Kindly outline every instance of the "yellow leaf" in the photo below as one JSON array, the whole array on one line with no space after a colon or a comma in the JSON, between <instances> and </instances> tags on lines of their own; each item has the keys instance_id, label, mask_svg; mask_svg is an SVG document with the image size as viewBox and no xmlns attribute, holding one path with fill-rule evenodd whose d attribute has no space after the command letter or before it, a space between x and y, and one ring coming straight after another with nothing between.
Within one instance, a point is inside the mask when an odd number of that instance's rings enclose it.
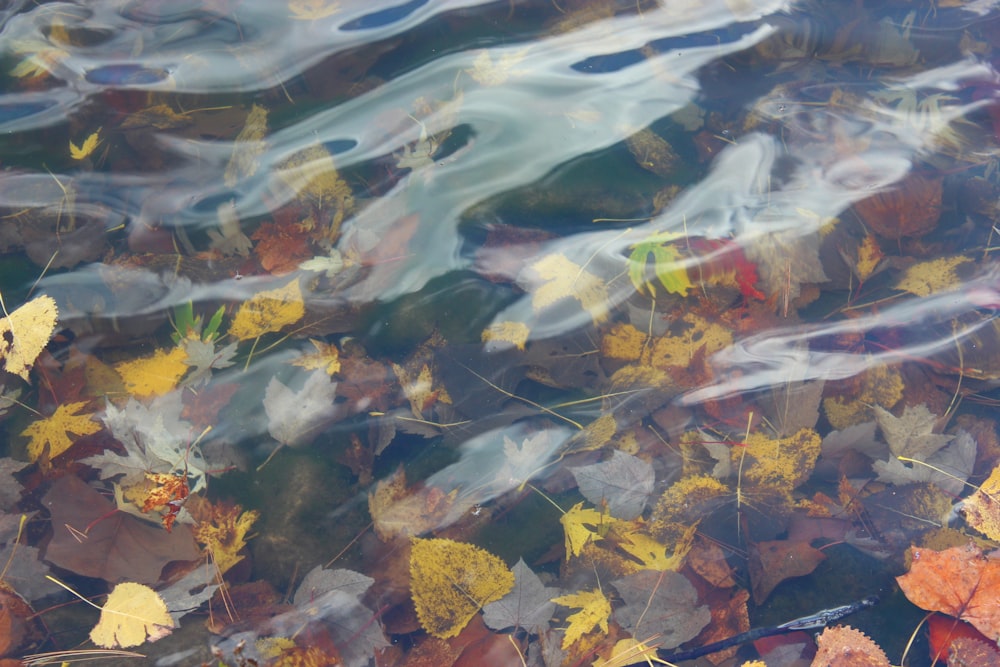
<instances>
[{"instance_id":1,"label":"yellow leaf","mask_svg":"<svg viewBox=\"0 0 1000 667\"><path fill-rule=\"evenodd\" d=\"M78 146L71 141L69 143L70 155L75 160L81 160L89 156L97 147L101 142L99 136L100 128L85 139L81 146Z\"/></svg>"},{"instance_id":2,"label":"yellow leaf","mask_svg":"<svg viewBox=\"0 0 1000 667\"><path fill-rule=\"evenodd\" d=\"M538 312L563 299L570 298L576 299L590 314L595 323L600 323L606 319L608 308L608 297L606 285L597 277L561 254L549 254L530 265L528 270L536 275L542 281L534 290L532 302L533 309Z\"/></svg>"},{"instance_id":3,"label":"yellow leaf","mask_svg":"<svg viewBox=\"0 0 1000 667\"><path fill-rule=\"evenodd\" d=\"M228 331L240 341L257 338L265 333L280 331L283 327L298 322L305 314L304 301L298 279L294 279L283 287L261 292L242 304L236 314Z\"/></svg>"},{"instance_id":4,"label":"yellow leaf","mask_svg":"<svg viewBox=\"0 0 1000 667\"><path fill-rule=\"evenodd\" d=\"M92 420L92 414L75 414L86 405L85 401L62 404L50 417L36 421L27 427L21 434L30 438L27 450L28 456L33 461L37 461L48 444L48 459L53 458L65 452L75 442L67 434L82 436L92 434L100 430L101 426Z\"/></svg>"},{"instance_id":5,"label":"yellow leaf","mask_svg":"<svg viewBox=\"0 0 1000 667\"><path fill-rule=\"evenodd\" d=\"M1000 465L997 465L990 475L974 493L963 502L963 510L966 521L971 527L995 541L1000 541Z\"/></svg>"},{"instance_id":6,"label":"yellow leaf","mask_svg":"<svg viewBox=\"0 0 1000 667\"><path fill-rule=\"evenodd\" d=\"M513 53L504 53L495 61L491 58L489 50L483 49L473 62L473 67L465 70L474 80L485 86L497 86L506 82L511 76L523 74L523 71L512 69L527 56L527 49L522 49Z\"/></svg>"},{"instance_id":7,"label":"yellow leaf","mask_svg":"<svg viewBox=\"0 0 1000 667\"><path fill-rule=\"evenodd\" d=\"M792 436L782 439L771 439L761 433L755 433L748 436L743 447L733 447L731 453L734 467L739 466L742 458L742 478L756 484L790 491L802 483L811 474L819 454L821 442L820 436L811 429L801 429Z\"/></svg>"},{"instance_id":8,"label":"yellow leaf","mask_svg":"<svg viewBox=\"0 0 1000 667\"><path fill-rule=\"evenodd\" d=\"M870 366L862 375L852 380L857 386L855 391L839 396L831 396L824 399L823 408L828 420L835 429L841 430L853 425L873 420L872 406L878 406L890 410L903 396L904 384L898 368L878 364Z\"/></svg>"},{"instance_id":9,"label":"yellow leaf","mask_svg":"<svg viewBox=\"0 0 1000 667\"><path fill-rule=\"evenodd\" d=\"M601 590L596 589L589 591L585 591L575 594L553 598L552 601L563 606L582 609L566 618L569 624L565 632L561 646L564 651L582 637L599 625L603 632L608 633L608 619L612 611L610 603Z\"/></svg>"},{"instance_id":10,"label":"yellow leaf","mask_svg":"<svg viewBox=\"0 0 1000 667\"><path fill-rule=\"evenodd\" d=\"M698 525L697 521L687 529L682 537L675 546L673 552L669 557L666 553L667 547L643 532L631 531L627 532L623 535L627 541L620 544L621 548L635 558L642 565L642 569L661 571L675 571L679 570L692 546Z\"/></svg>"},{"instance_id":11,"label":"yellow leaf","mask_svg":"<svg viewBox=\"0 0 1000 667\"><path fill-rule=\"evenodd\" d=\"M354 201L352 192L349 186L340 176L335 166L332 156L326 148L317 144L296 152L276 166L276 171L279 181L292 190L295 197L302 202L315 209L324 209L331 218L330 227L325 233L327 240L333 242L339 232L340 226L347 212L353 207Z\"/></svg>"},{"instance_id":12,"label":"yellow leaf","mask_svg":"<svg viewBox=\"0 0 1000 667\"><path fill-rule=\"evenodd\" d=\"M514 575L500 558L478 547L445 539L427 539L413 538L410 560L411 592L421 626L432 636L443 639L457 636L484 605L501 598L513 588L515 581Z\"/></svg>"},{"instance_id":13,"label":"yellow leaf","mask_svg":"<svg viewBox=\"0 0 1000 667\"><path fill-rule=\"evenodd\" d=\"M195 538L210 554L222 575L243 559L243 555L239 553L246 545L247 535L259 516L259 512L253 510L245 511L238 505L214 504L207 501L189 503L189 508L197 523L193 531Z\"/></svg>"},{"instance_id":14,"label":"yellow leaf","mask_svg":"<svg viewBox=\"0 0 1000 667\"><path fill-rule=\"evenodd\" d=\"M578 556L583 548L588 542L600 540L615 519L592 508L583 509L583 501L575 505L568 511L561 516L560 521L564 528L565 534L565 548L567 560L571 556Z\"/></svg>"},{"instance_id":15,"label":"yellow leaf","mask_svg":"<svg viewBox=\"0 0 1000 667\"><path fill-rule=\"evenodd\" d=\"M601 344L602 355L608 358L629 361L636 361L640 359L649 337L631 324L618 323L603 337Z\"/></svg>"},{"instance_id":16,"label":"yellow leaf","mask_svg":"<svg viewBox=\"0 0 1000 667\"><path fill-rule=\"evenodd\" d=\"M38 356L47 344L55 328L58 312L54 299L48 296L40 296L18 308L7 317L0 321L0 356L3 360L5 369L27 381L30 370Z\"/></svg>"},{"instance_id":17,"label":"yellow leaf","mask_svg":"<svg viewBox=\"0 0 1000 667\"><path fill-rule=\"evenodd\" d=\"M482 332L481 339L484 342L504 342L512 345L521 351L525 350L526 343L530 334L530 329L527 324L521 322L509 321L505 321L492 324Z\"/></svg>"},{"instance_id":18,"label":"yellow leaf","mask_svg":"<svg viewBox=\"0 0 1000 667\"><path fill-rule=\"evenodd\" d=\"M155 641L170 634L174 625L165 603L153 589L138 583L127 582L116 585L102 608L99 622L90 633L91 640L97 645L104 648L124 648L137 646L148 640Z\"/></svg>"},{"instance_id":19,"label":"yellow leaf","mask_svg":"<svg viewBox=\"0 0 1000 667\"><path fill-rule=\"evenodd\" d=\"M858 251L858 257L855 266L858 277L863 281L868 279L872 274L884 256L877 239L873 234L867 234L860 244Z\"/></svg>"},{"instance_id":20,"label":"yellow leaf","mask_svg":"<svg viewBox=\"0 0 1000 667\"><path fill-rule=\"evenodd\" d=\"M593 663L593 667L626 667L644 662L651 664L655 662L665 665L671 664L658 658L656 645L650 646L633 638L618 640L613 648L611 654L607 660L598 660Z\"/></svg>"},{"instance_id":21,"label":"yellow leaf","mask_svg":"<svg viewBox=\"0 0 1000 667\"><path fill-rule=\"evenodd\" d=\"M149 397L163 395L175 389L181 377L191 368L184 362L188 359L185 349L178 347L174 347L168 351L158 350L151 356L117 363L114 367L121 377L127 391L138 397Z\"/></svg>"},{"instance_id":22,"label":"yellow leaf","mask_svg":"<svg viewBox=\"0 0 1000 667\"><path fill-rule=\"evenodd\" d=\"M971 259L962 256L940 258L915 264L906 270L895 287L900 290L908 292L918 296L928 296L937 292L953 290L961 286L964 282L958 272L959 268L971 267L973 263Z\"/></svg>"},{"instance_id":23,"label":"yellow leaf","mask_svg":"<svg viewBox=\"0 0 1000 667\"><path fill-rule=\"evenodd\" d=\"M237 184L241 178L246 178L255 174L259 164L259 158L266 151L266 146L263 140L267 131L267 108L254 104L248 114L245 125L234 142L232 155L224 173L224 184L231 187Z\"/></svg>"},{"instance_id":24,"label":"yellow leaf","mask_svg":"<svg viewBox=\"0 0 1000 667\"><path fill-rule=\"evenodd\" d=\"M288 6L291 13L292 18L299 20L313 20L320 19L335 14L340 8L339 2L329 2L326 0L289 0Z\"/></svg>"},{"instance_id":25,"label":"yellow leaf","mask_svg":"<svg viewBox=\"0 0 1000 667\"><path fill-rule=\"evenodd\" d=\"M432 372L428 364L423 364L419 373L416 377L402 366L397 364L392 364L393 369L399 380L405 395L410 403L412 413L419 419L424 419L423 412L433 407L435 403L440 402L448 404L452 403L451 397L443 387L435 388Z\"/></svg>"},{"instance_id":26,"label":"yellow leaf","mask_svg":"<svg viewBox=\"0 0 1000 667\"><path fill-rule=\"evenodd\" d=\"M327 374L331 376L339 371L341 367L338 348L333 344L328 344L320 340L309 339L317 351L314 353L304 355L292 361L292 365L298 366L311 370L324 370Z\"/></svg>"}]
</instances>

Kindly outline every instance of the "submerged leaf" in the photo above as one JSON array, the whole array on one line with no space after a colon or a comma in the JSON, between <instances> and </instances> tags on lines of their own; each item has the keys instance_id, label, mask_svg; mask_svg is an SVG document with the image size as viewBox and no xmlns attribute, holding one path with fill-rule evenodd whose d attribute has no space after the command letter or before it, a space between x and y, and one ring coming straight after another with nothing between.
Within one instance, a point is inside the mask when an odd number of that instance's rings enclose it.
<instances>
[{"instance_id":1,"label":"submerged leaf","mask_svg":"<svg viewBox=\"0 0 1000 667\"><path fill-rule=\"evenodd\" d=\"M565 651L583 636L599 626L603 632L608 633L608 620L612 611L610 602L600 589L591 590L553 598L552 601L560 605L581 610L567 617L569 624L565 632L561 646Z\"/></svg>"},{"instance_id":2,"label":"submerged leaf","mask_svg":"<svg viewBox=\"0 0 1000 667\"><path fill-rule=\"evenodd\" d=\"M606 502L610 515L618 519L630 520L639 516L644 508L647 500L653 489L654 473L652 465L634 456L615 450L611 459L596 464L569 468L576 480L582 495L593 504L598 506Z\"/></svg>"},{"instance_id":3,"label":"submerged leaf","mask_svg":"<svg viewBox=\"0 0 1000 667\"><path fill-rule=\"evenodd\" d=\"M263 403L268 419L268 429L271 436L281 444L292 447L308 444L321 430L338 419L341 413L334 407L337 384L331 381L326 372L312 372L300 391L293 391L276 378L272 377L266 389Z\"/></svg>"},{"instance_id":4,"label":"submerged leaf","mask_svg":"<svg viewBox=\"0 0 1000 667\"><path fill-rule=\"evenodd\" d=\"M100 425L92 420L92 414L75 414L87 404L83 401L60 405L51 416L35 421L24 430L21 435L29 437L27 452L30 459L36 462L48 446L47 458L51 459L61 454L71 447L74 441L68 434L79 436L93 434L100 430Z\"/></svg>"},{"instance_id":5,"label":"submerged leaf","mask_svg":"<svg viewBox=\"0 0 1000 667\"><path fill-rule=\"evenodd\" d=\"M266 145L263 140L267 131L267 109L257 104L253 104L248 114L245 125L237 137L233 146L233 153L224 173L224 182L227 187L234 187L240 180L254 175L259 167L259 159L266 149Z\"/></svg>"},{"instance_id":6,"label":"submerged leaf","mask_svg":"<svg viewBox=\"0 0 1000 667\"><path fill-rule=\"evenodd\" d=\"M157 350L152 356L117 363L114 367L130 393L141 398L164 395L176 388L179 381L189 369L187 353L183 347L178 346L168 350Z\"/></svg>"},{"instance_id":7,"label":"submerged leaf","mask_svg":"<svg viewBox=\"0 0 1000 667\"><path fill-rule=\"evenodd\" d=\"M572 298L578 301L583 308L589 312L594 322L599 323L606 319L609 307L607 287L599 278L561 254L548 254L530 265L526 271L535 277L528 282L535 283L532 299L532 306L537 313L564 299Z\"/></svg>"},{"instance_id":8,"label":"submerged leaf","mask_svg":"<svg viewBox=\"0 0 1000 667\"><path fill-rule=\"evenodd\" d=\"M890 667L891 663L885 653L873 640L863 633L849 626L835 626L826 628L817 639L818 650L810 667Z\"/></svg>"},{"instance_id":9,"label":"submerged leaf","mask_svg":"<svg viewBox=\"0 0 1000 667\"><path fill-rule=\"evenodd\" d=\"M644 570L612 582L626 604L615 610L614 619L635 637L655 637L657 646L666 649L674 648L696 637L711 620L711 615L708 605L698 605L698 592L685 576L676 572L660 572Z\"/></svg>"},{"instance_id":10,"label":"submerged leaf","mask_svg":"<svg viewBox=\"0 0 1000 667\"><path fill-rule=\"evenodd\" d=\"M170 634L174 626L173 620L167 610L166 604L152 588L136 583L127 582L116 585L102 608L99 624L90 632L90 638L96 645L106 648L125 648L140 645L147 641L155 641Z\"/></svg>"},{"instance_id":11,"label":"submerged leaf","mask_svg":"<svg viewBox=\"0 0 1000 667\"><path fill-rule=\"evenodd\" d=\"M6 370L28 381L29 371L37 358L48 342L55 328L58 312L54 298L47 296L41 296L21 306L0 321L0 354Z\"/></svg>"},{"instance_id":12,"label":"submerged leaf","mask_svg":"<svg viewBox=\"0 0 1000 667\"><path fill-rule=\"evenodd\" d=\"M592 508L583 509L583 501L575 505L561 516L560 521L565 529L565 548L567 560L572 556L578 556L587 543L603 539L603 533L614 519Z\"/></svg>"},{"instance_id":13,"label":"submerged leaf","mask_svg":"<svg viewBox=\"0 0 1000 667\"><path fill-rule=\"evenodd\" d=\"M305 315L305 306L299 281L297 278L280 288L259 292L249 300L241 304L228 331L240 341L256 338L266 333L279 331L286 326L296 323Z\"/></svg>"},{"instance_id":14,"label":"submerged leaf","mask_svg":"<svg viewBox=\"0 0 1000 667\"><path fill-rule=\"evenodd\" d=\"M996 465L990 475L972 495L964 500L962 507L967 523L973 528L995 541L1000 541L1000 465Z\"/></svg>"},{"instance_id":15,"label":"submerged leaf","mask_svg":"<svg viewBox=\"0 0 1000 667\"><path fill-rule=\"evenodd\" d=\"M413 538L410 560L411 592L421 626L432 636L444 639L457 636L483 605L500 599L514 587L515 576L500 558L478 547L445 539L427 539Z\"/></svg>"},{"instance_id":16,"label":"submerged leaf","mask_svg":"<svg viewBox=\"0 0 1000 667\"><path fill-rule=\"evenodd\" d=\"M503 630L507 628L523 629L530 634L537 634L547 629L555 607L550 597L559 591L554 588L545 587L541 580L524 562L522 557L512 569L515 580L512 590L501 598L484 606L483 620L488 627L495 630Z\"/></svg>"}]
</instances>

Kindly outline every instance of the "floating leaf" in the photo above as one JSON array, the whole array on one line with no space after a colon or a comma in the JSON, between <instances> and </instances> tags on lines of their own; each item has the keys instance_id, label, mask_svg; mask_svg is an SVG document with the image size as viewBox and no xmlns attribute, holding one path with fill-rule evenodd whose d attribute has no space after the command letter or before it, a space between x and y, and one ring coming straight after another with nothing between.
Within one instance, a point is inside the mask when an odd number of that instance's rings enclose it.
<instances>
[{"instance_id":1,"label":"floating leaf","mask_svg":"<svg viewBox=\"0 0 1000 667\"><path fill-rule=\"evenodd\" d=\"M168 350L157 350L152 356L117 363L114 367L122 379L127 390L133 395L141 398L164 395L176 388L181 378L188 372L187 353L183 347L177 346Z\"/></svg>"},{"instance_id":2,"label":"floating leaf","mask_svg":"<svg viewBox=\"0 0 1000 667\"><path fill-rule=\"evenodd\" d=\"M986 555L973 544L939 551L914 547L912 551L912 561L909 572L896 579L903 592L912 603L925 610L941 612L969 622L990 639L1000 637L1000 559Z\"/></svg>"},{"instance_id":3,"label":"floating leaf","mask_svg":"<svg viewBox=\"0 0 1000 667\"><path fill-rule=\"evenodd\" d=\"M27 381L30 370L38 356L47 344L55 328L58 312L54 298L47 296L41 296L21 306L0 321L0 356L3 360L5 369Z\"/></svg>"},{"instance_id":4,"label":"floating leaf","mask_svg":"<svg viewBox=\"0 0 1000 667\"><path fill-rule=\"evenodd\" d=\"M523 629L530 634L536 634L547 629L554 610L554 604L551 600L552 595L558 592L558 589L545 587L541 580L524 562L522 557L512 569L514 576L514 585L511 591L498 600L483 606L483 619L486 625L494 630L503 630L509 628Z\"/></svg>"},{"instance_id":5,"label":"floating leaf","mask_svg":"<svg viewBox=\"0 0 1000 667\"><path fill-rule=\"evenodd\" d=\"M90 638L96 645L106 648L125 648L140 645L147 641L155 641L170 634L174 626L173 620L167 611L166 604L153 589L137 583L127 582L116 585L108 597L102 609L99 622L90 633Z\"/></svg>"},{"instance_id":6,"label":"floating leaf","mask_svg":"<svg viewBox=\"0 0 1000 667\"><path fill-rule=\"evenodd\" d=\"M260 292L241 305L232 321L229 332L241 341L256 338L266 333L279 331L286 326L296 323L305 316L305 307L299 280L295 279L280 288Z\"/></svg>"},{"instance_id":7,"label":"floating leaf","mask_svg":"<svg viewBox=\"0 0 1000 667\"><path fill-rule=\"evenodd\" d=\"M607 504L609 514L617 519L632 520L640 515L653 488L654 476L652 465L634 456L615 450L611 459L592 465L569 468L576 480L581 494L594 505Z\"/></svg>"},{"instance_id":8,"label":"floating leaf","mask_svg":"<svg viewBox=\"0 0 1000 667\"><path fill-rule=\"evenodd\" d=\"M421 626L432 636L444 639L457 636L483 605L500 599L514 587L515 576L501 559L478 547L445 539L427 539L413 538L410 562L411 592Z\"/></svg>"},{"instance_id":9,"label":"floating leaf","mask_svg":"<svg viewBox=\"0 0 1000 667\"><path fill-rule=\"evenodd\" d=\"M599 626L603 632L608 633L608 620L612 611L610 602L600 589L594 589L551 599L556 604L581 610L567 617L569 625L566 629L561 646L563 650L567 649L583 636Z\"/></svg>"},{"instance_id":10,"label":"floating leaf","mask_svg":"<svg viewBox=\"0 0 1000 667\"><path fill-rule=\"evenodd\" d=\"M87 404L83 401L63 404L49 417L33 422L21 434L29 438L27 452L31 461L37 461L48 446L47 458L51 459L61 454L71 447L74 441L68 434L79 436L92 434L100 430L100 424L92 420L93 414L75 414Z\"/></svg>"}]
</instances>

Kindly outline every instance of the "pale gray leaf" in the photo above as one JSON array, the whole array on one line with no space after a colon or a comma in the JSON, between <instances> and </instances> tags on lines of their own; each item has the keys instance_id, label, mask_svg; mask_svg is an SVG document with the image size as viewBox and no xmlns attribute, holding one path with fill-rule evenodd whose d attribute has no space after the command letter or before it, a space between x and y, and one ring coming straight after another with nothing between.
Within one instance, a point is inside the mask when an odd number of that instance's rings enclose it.
<instances>
[{"instance_id":1,"label":"pale gray leaf","mask_svg":"<svg viewBox=\"0 0 1000 667\"><path fill-rule=\"evenodd\" d=\"M879 406L873 406L877 421L893 455L921 459L925 459L952 440L954 436L932 433L938 418L929 411L925 404L916 406L906 406L901 417L897 417Z\"/></svg>"},{"instance_id":2,"label":"pale gray leaf","mask_svg":"<svg viewBox=\"0 0 1000 667\"><path fill-rule=\"evenodd\" d=\"M316 566L304 577L293 598L293 604L298 607L304 607L325 593L338 589L359 599L374 582L372 578L354 571L346 569L325 569L320 566Z\"/></svg>"},{"instance_id":3,"label":"pale gray leaf","mask_svg":"<svg viewBox=\"0 0 1000 667\"><path fill-rule=\"evenodd\" d=\"M282 444L293 447L307 444L324 428L335 421L336 412L334 405L337 384L333 383L324 371L311 372L301 390L293 391L276 378L272 378L265 391L264 406L268 419L268 430L272 437Z\"/></svg>"},{"instance_id":4,"label":"pale gray leaf","mask_svg":"<svg viewBox=\"0 0 1000 667\"><path fill-rule=\"evenodd\" d=\"M512 569L515 577L515 583L513 589L500 599L483 606L483 620L488 627L494 630L502 630L508 628L521 628L532 634L537 634L546 630L554 612L555 606L551 599L559 595L559 590L555 588L545 587L540 578L520 559Z\"/></svg>"},{"instance_id":5,"label":"pale gray leaf","mask_svg":"<svg viewBox=\"0 0 1000 667\"><path fill-rule=\"evenodd\" d=\"M697 636L711 620L711 613L706 605L698 605L698 593L686 577L676 572L644 570L612 582L626 604L614 611L614 619L636 638L656 637L656 643L660 648L671 649Z\"/></svg>"},{"instance_id":6,"label":"pale gray leaf","mask_svg":"<svg viewBox=\"0 0 1000 667\"><path fill-rule=\"evenodd\" d=\"M649 463L616 449L611 459L592 465L569 468L576 479L581 494L594 505L607 504L610 515L618 519L629 520L634 519L641 514L653 489L655 475L652 467Z\"/></svg>"},{"instance_id":7,"label":"pale gray leaf","mask_svg":"<svg viewBox=\"0 0 1000 667\"><path fill-rule=\"evenodd\" d=\"M217 569L213 563L204 563L168 587L157 592L165 603L169 612L175 623L179 623L180 619L187 614L198 609L202 604L206 603L220 586L217 582Z\"/></svg>"}]
</instances>

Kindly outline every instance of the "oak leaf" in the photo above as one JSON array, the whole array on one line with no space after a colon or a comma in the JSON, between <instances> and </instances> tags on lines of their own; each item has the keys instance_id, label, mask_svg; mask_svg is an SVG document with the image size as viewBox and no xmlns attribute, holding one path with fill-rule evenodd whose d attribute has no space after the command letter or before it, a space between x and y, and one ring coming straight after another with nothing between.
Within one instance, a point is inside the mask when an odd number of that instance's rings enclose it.
<instances>
[{"instance_id":1,"label":"oak leaf","mask_svg":"<svg viewBox=\"0 0 1000 667\"><path fill-rule=\"evenodd\" d=\"M994 641L1000 637L1000 559L984 554L982 550L970 543L965 546L951 548L941 551L913 547L912 552L912 561L909 572L895 579L906 596L916 606L929 611L938 611L969 622L987 637Z\"/></svg>"},{"instance_id":2,"label":"oak leaf","mask_svg":"<svg viewBox=\"0 0 1000 667\"><path fill-rule=\"evenodd\" d=\"M594 589L551 599L556 604L581 610L567 617L569 625L566 629L561 646L564 651L586 634L599 626L603 632L608 633L608 620L612 611L610 602L600 589Z\"/></svg>"},{"instance_id":3,"label":"oak leaf","mask_svg":"<svg viewBox=\"0 0 1000 667\"><path fill-rule=\"evenodd\" d=\"M280 288L260 292L241 304L229 328L229 333L241 341L256 338L268 332L276 332L302 319L305 314L305 305L299 281L297 278Z\"/></svg>"},{"instance_id":4,"label":"oak leaf","mask_svg":"<svg viewBox=\"0 0 1000 667\"><path fill-rule=\"evenodd\" d=\"M168 350L157 350L152 356L117 363L114 367L120 376L127 390L135 396L142 398L164 395L176 388L181 378L188 372L187 353L183 347L178 346Z\"/></svg>"},{"instance_id":5,"label":"oak leaf","mask_svg":"<svg viewBox=\"0 0 1000 667\"><path fill-rule=\"evenodd\" d=\"M0 357L3 361L5 369L27 381L30 370L38 356L48 343L57 323L58 311L55 301L52 297L43 295L21 306L0 321Z\"/></svg>"},{"instance_id":6,"label":"oak leaf","mask_svg":"<svg viewBox=\"0 0 1000 667\"><path fill-rule=\"evenodd\" d=\"M79 436L92 434L100 430L100 425L91 419L94 414L75 414L85 406L86 401L61 404L51 416L34 422L21 433L29 438L27 452L30 459L36 462L48 447L47 457L51 459L61 454L71 447L74 441L68 434Z\"/></svg>"},{"instance_id":7,"label":"oak leaf","mask_svg":"<svg viewBox=\"0 0 1000 667\"><path fill-rule=\"evenodd\" d=\"M432 636L442 639L457 636L483 605L500 599L514 587L515 576L500 558L478 547L445 539L428 539L412 538L412 547L410 560L411 592L421 626Z\"/></svg>"},{"instance_id":8,"label":"oak leaf","mask_svg":"<svg viewBox=\"0 0 1000 667\"><path fill-rule=\"evenodd\" d=\"M126 582L115 586L102 608L100 620L90 633L91 640L97 645L104 648L125 648L140 645L147 641L155 641L168 635L173 631L174 624L165 603L153 589L138 583Z\"/></svg>"}]
</instances>

